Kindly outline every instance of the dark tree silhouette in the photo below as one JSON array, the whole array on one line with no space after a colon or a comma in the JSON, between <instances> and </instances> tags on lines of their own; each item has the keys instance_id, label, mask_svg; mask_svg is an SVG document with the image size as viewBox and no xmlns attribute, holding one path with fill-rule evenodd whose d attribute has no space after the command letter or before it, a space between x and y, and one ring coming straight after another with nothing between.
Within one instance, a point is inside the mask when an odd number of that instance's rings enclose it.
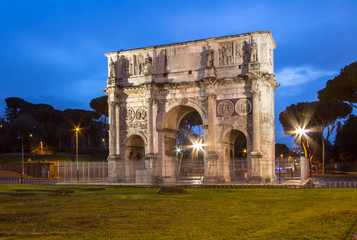
<instances>
[{"instance_id":1,"label":"dark tree silhouette","mask_svg":"<svg viewBox=\"0 0 357 240\"><path fill-rule=\"evenodd\" d=\"M4 142L0 151L15 151L18 145L18 136L23 134L26 145L26 150L30 150L28 146L31 142L38 145L42 142L48 149L69 149L73 147L74 136L73 127L80 125L82 130L80 135L81 143L83 148L102 147L103 130L105 133L105 126L101 121L97 121L101 116L98 112L75 109L68 109L64 111L55 110L52 106L45 104L33 104L20 98L11 97L6 99L6 115L7 121L3 120L4 124L0 131L0 141ZM30 134L32 135L31 139L27 139Z\"/></svg>"},{"instance_id":2,"label":"dark tree silhouette","mask_svg":"<svg viewBox=\"0 0 357 240\"><path fill-rule=\"evenodd\" d=\"M357 102L357 61L345 67L341 70L340 74L333 79L327 81L325 88L318 92L318 98L323 102L339 101L346 102L355 108L357 108L356 104Z\"/></svg>"},{"instance_id":3,"label":"dark tree silhouette","mask_svg":"<svg viewBox=\"0 0 357 240\"><path fill-rule=\"evenodd\" d=\"M356 142L357 134L357 116L353 115L350 115L348 119L344 122L344 125L338 128L337 131L335 142L335 146L337 149L339 159L345 162L350 161L356 161L357 157L357 140Z\"/></svg>"},{"instance_id":4,"label":"dark tree silhouette","mask_svg":"<svg viewBox=\"0 0 357 240\"><path fill-rule=\"evenodd\" d=\"M275 146L275 154L276 158L281 158L281 154L283 157L287 157L289 156L294 157L298 156L297 153L290 151L290 149L286 146L288 145L284 144L276 143Z\"/></svg>"},{"instance_id":5,"label":"dark tree silhouette","mask_svg":"<svg viewBox=\"0 0 357 240\"><path fill-rule=\"evenodd\" d=\"M90 107L95 111L100 114L104 116L105 120L104 121L105 124L107 122L106 119L108 116L108 97L107 95L92 99L90 103Z\"/></svg>"}]
</instances>

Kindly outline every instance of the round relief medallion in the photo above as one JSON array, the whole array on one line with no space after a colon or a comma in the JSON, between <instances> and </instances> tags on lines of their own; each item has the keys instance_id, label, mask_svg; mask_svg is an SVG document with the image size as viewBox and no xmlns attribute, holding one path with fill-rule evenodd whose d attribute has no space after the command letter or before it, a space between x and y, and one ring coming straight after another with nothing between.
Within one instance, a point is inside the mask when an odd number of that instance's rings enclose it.
<instances>
[{"instance_id":1,"label":"round relief medallion","mask_svg":"<svg viewBox=\"0 0 357 240\"><path fill-rule=\"evenodd\" d=\"M230 116L232 115L234 110L234 106L232 102L228 100L225 100L221 101L218 105L218 114L222 116Z\"/></svg>"},{"instance_id":2,"label":"round relief medallion","mask_svg":"<svg viewBox=\"0 0 357 240\"><path fill-rule=\"evenodd\" d=\"M252 106L251 102L247 99L240 99L240 101L239 99L235 105L235 108L236 112L240 115L246 115L251 112L252 108Z\"/></svg>"},{"instance_id":3,"label":"round relief medallion","mask_svg":"<svg viewBox=\"0 0 357 240\"><path fill-rule=\"evenodd\" d=\"M136 114L136 119L139 120L143 121L147 119L147 109L144 107L140 107L142 108L137 109Z\"/></svg>"},{"instance_id":4,"label":"round relief medallion","mask_svg":"<svg viewBox=\"0 0 357 240\"><path fill-rule=\"evenodd\" d=\"M132 121L135 119L135 111L131 108L127 108L125 111L125 108L122 112L121 117L123 121L131 122Z\"/></svg>"}]
</instances>

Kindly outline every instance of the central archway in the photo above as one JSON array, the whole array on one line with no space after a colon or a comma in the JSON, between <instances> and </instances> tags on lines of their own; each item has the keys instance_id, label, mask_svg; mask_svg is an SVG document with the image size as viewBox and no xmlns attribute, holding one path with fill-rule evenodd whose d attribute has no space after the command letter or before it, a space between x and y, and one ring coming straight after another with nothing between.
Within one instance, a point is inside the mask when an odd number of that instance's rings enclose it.
<instances>
[{"instance_id":1,"label":"central archway","mask_svg":"<svg viewBox=\"0 0 357 240\"><path fill-rule=\"evenodd\" d=\"M178 133L177 146L178 144L177 153L178 161L177 174L178 180L185 181L193 181L197 180L201 181L204 176L204 159L203 148L204 142L203 138L202 119L197 111L192 111L184 116L179 124Z\"/></svg>"},{"instance_id":2,"label":"central archway","mask_svg":"<svg viewBox=\"0 0 357 240\"><path fill-rule=\"evenodd\" d=\"M184 105L180 105L171 109L166 115L163 122L162 143L162 171L165 181L170 182L180 180L201 180L204 176L204 146L203 148L204 131L202 127L203 121L199 111L192 107Z\"/></svg>"}]
</instances>

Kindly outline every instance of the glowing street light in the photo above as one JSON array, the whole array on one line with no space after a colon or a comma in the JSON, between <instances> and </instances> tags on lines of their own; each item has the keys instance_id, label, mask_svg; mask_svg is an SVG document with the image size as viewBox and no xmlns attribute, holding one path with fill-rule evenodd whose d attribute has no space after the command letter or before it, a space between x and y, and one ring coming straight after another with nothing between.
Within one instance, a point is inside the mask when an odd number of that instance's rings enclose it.
<instances>
[{"instance_id":1,"label":"glowing street light","mask_svg":"<svg viewBox=\"0 0 357 240\"><path fill-rule=\"evenodd\" d=\"M178 154L182 152L182 149L179 147L176 148L176 153Z\"/></svg>"},{"instance_id":2,"label":"glowing street light","mask_svg":"<svg viewBox=\"0 0 357 240\"><path fill-rule=\"evenodd\" d=\"M298 127L295 131L296 134L300 135L304 135L309 131L305 129L299 127L299 129Z\"/></svg>"},{"instance_id":3,"label":"glowing street light","mask_svg":"<svg viewBox=\"0 0 357 240\"><path fill-rule=\"evenodd\" d=\"M193 143L193 147L196 151L201 150L202 150L202 146L204 145L200 144L202 143L198 141Z\"/></svg>"},{"instance_id":4,"label":"glowing street light","mask_svg":"<svg viewBox=\"0 0 357 240\"><path fill-rule=\"evenodd\" d=\"M303 128L300 128L300 127L296 129L295 132L299 137L300 134L300 155L302 152L302 139L305 134L306 136L307 131L308 133L309 131Z\"/></svg>"}]
</instances>

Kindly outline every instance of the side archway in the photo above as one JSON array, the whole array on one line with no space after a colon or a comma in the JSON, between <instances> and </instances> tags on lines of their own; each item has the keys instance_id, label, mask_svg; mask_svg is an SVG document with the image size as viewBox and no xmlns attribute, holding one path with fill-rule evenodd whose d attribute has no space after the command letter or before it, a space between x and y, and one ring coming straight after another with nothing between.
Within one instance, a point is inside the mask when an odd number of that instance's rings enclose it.
<instances>
[{"instance_id":1,"label":"side archway","mask_svg":"<svg viewBox=\"0 0 357 240\"><path fill-rule=\"evenodd\" d=\"M127 139L126 144L125 152L126 166L125 173L127 182L137 182L138 175L138 171L142 171L145 167L145 163L144 159L145 153L145 143L142 137L138 135L132 135Z\"/></svg>"},{"instance_id":2,"label":"side archway","mask_svg":"<svg viewBox=\"0 0 357 240\"><path fill-rule=\"evenodd\" d=\"M236 129L232 129L225 135L224 140L224 154L225 162L228 163L228 167L229 177L231 181L241 180L246 178L248 171L248 143L246 135L241 131Z\"/></svg>"}]
</instances>

